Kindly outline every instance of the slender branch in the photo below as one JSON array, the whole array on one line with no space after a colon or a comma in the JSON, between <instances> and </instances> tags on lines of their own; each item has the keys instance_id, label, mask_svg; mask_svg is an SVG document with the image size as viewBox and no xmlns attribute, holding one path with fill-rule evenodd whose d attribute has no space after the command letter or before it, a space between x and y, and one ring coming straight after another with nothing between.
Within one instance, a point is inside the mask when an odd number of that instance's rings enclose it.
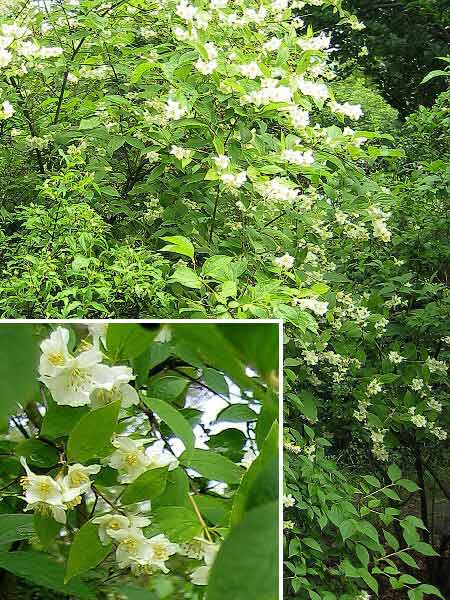
<instances>
[{"instance_id":1,"label":"slender branch","mask_svg":"<svg viewBox=\"0 0 450 600\"><path fill-rule=\"evenodd\" d=\"M116 511L125 514L123 510L116 505L105 496L100 491L96 486L92 485L91 488L94 492L95 494L99 496L110 506Z\"/></svg>"},{"instance_id":2,"label":"slender branch","mask_svg":"<svg viewBox=\"0 0 450 600\"><path fill-rule=\"evenodd\" d=\"M188 496L196 514L197 518L203 529L206 535L206 536L211 543L213 543L213 540L210 534L209 529L204 520L201 514L192 494L189 494Z\"/></svg>"},{"instance_id":3,"label":"slender branch","mask_svg":"<svg viewBox=\"0 0 450 600\"><path fill-rule=\"evenodd\" d=\"M30 438L30 436L28 432L24 427L15 417L11 417L11 419L14 424L24 436L26 439Z\"/></svg>"},{"instance_id":4,"label":"slender branch","mask_svg":"<svg viewBox=\"0 0 450 600\"><path fill-rule=\"evenodd\" d=\"M214 230L215 227L216 217L218 205L220 193L220 187L218 186L217 192L216 194L213 213L212 218L209 235L209 243L211 243Z\"/></svg>"}]
</instances>

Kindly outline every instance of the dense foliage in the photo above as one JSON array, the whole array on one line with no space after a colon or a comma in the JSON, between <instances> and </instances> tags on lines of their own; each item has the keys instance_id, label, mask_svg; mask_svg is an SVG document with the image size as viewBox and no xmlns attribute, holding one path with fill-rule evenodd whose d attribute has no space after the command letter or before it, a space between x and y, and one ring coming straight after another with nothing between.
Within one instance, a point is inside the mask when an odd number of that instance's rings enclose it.
<instances>
[{"instance_id":1,"label":"dense foliage","mask_svg":"<svg viewBox=\"0 0 450 600\"><path fill-rule=\"evenodd\" d=\"M155 600L166 598L222 600L229 593L234 599L275 600L278 594L278 462L278 324L183 324L169 325L107 324L73 325L0 325L2 424L7 430L0 438L0 596L10 599L25 595L31 585L47 587L42 598L54 593L82 599ZM264 340L265 352L256 352Z\"/></svg>"},{"instance_id":2,"label":"dense foliage","mask_svg":"<svg viewBox=\"0 0 450 600\"><path fill-rule=\"evenodd\" d=\"M448 6L436 0L349 3L356 17L338 0L211 0L150 2L135 0L104 4L95 0L66 0L39 10L13 0L3 8L2 126L2 281L0 289L0 313L6 317L149 316L281 318L285 321L286 375L286 596L315 600L367 600L369 595L395 593L399 599L420 600L425 594L445 597L448 529L436 530L434 500L449 501L448 471L450 299L448 292L449 184L448 92L446 70Z\"/></svg>"}]
</instances>

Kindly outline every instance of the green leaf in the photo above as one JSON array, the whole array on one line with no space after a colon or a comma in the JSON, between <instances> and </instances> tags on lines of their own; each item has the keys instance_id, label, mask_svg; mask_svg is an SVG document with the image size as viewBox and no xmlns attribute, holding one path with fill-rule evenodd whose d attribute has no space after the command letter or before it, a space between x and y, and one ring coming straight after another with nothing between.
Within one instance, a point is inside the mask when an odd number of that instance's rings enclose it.
<instances>
[{"instance_id":1,"label":"green leaf","mask_svg":"<svg viewBox=\"0 0 450 600\"><path fill-rule=\"evenodd\" d=\"M426 584L422 584L415 589L420 590L421 594L422 593L426 595L433 595L444 600L446 600L445 599L441 592L434 585Z\"/></svg>"},{"instance_id":2,"label":"green leaf","mask_svg":"<svg viewBox=\"0 0 450 600\"><path fill-rule=\"evenodd\" d=\"M144 402L161 420L165 422L175 435L182 440L187 450L193 449L195 442L195 437L191 426L188 422L178 410L163 400L145 397Z\"/></svg>"},{"instance_id":3,"label":"green leaf","mask_svg":"<svg viewBox=\"0 0 450 600\"><path fill-rule=\"evenodd\" d=\"M93 118L83 119L80 122L79 129L82 130L86 130L93 129L97 127L101 124L101 121L99 117L91 117Z\"/></svg>"},{"instance_id":4,"label":"green leaf","mask_svg":"<svg viewBox=\"0 0 450 600\"><path fill-rule=\"evenodd\" d=\"M144 62L139 63L135 68L131 76L130 81L132 84L139 82L142 77L145 73L146 72L154 68L154 63L152 63L148 61L144 61Z\"/></svg>"},{"instance_id":5,"label":"green leaf","mask_svg":"<svg viewBox=\"0 0 450 600\"><path fill-rule=\"evenodd\" d=\"M352 536L356 533L357 529L357 524L355 520L353 519L345 519L339 526L339 530L341 534L344 541Z\"/></svg>"},{"instance_id":6,"label":"green leaf","mask_svg":"<svg viewBox=\"0 0 450 600\"><path fill-rule=\"evenodd\" d=\"M40 541L44 548L48 548L51 543L55 540L59 533L61 528L61 524L57 522L52 518L48 516L35 513L34 516L34 527Z\"/></svg>"},{"instance_id":7,"label":"green leaf","mask_svg":"<svg viewBox=\"0 0 450 600\"><path fill-rule=\"evenodd\" d=\"M229 483L239 483L244 472L243 469L225 457L215 452L208 450L193 449L189 452L184 452L180 458L180 462L185 466L191 468L210 480L222 481Z\"/></svg>"},{"instance_id":8,"label":"green leaf","mask_svg":"<svg viewBox=\"0 0 450 600\"><path fill-rule=\"evenodd\" d=\"M0 514L0 546L8 544L17 540L30 539L35 534L33 518L33 515L17 514Z\"/></svg>"},{"instance_id":9,"label":"green leaf","mask_svg":"<svg viewBox=\"0 0 450 600\"><path fill-rule=\"evenodd\" d=\"M57 449L41 441L34 439L27 439L17 445L15 451L17 455L25 457L31 466L41 467L42 468L55 466L59 460L59 453Z\"/></svg>"},{"instance_id":10,"label":"green leaf","mask_svg":"<svg viewBox=\"0 0 450 600\"><path fill-rule=\"evenodd\" d=\"M185 471L181 468L177 468L168 472L167 483L165 490L162 495L158 496L152 503L152 507L155 508L163 506L180 506L191 507L191 505L188 497L189 491L189 481Z\"/></svg>"},{"instance_id":11,"label":"green leaf","mask_svg":"<svg viewBox=\"0 0 450 600\"><path fill-rule=\"evenodd\" d=\"M208 588L208 600L223 600L228 597L237 600L273 600L278 597L278 502L273 502L254 509L248 512L236 527L232 528L230 533L222 545L211 570Z\"/></svg>"},{"instance_id":12,"label":"green leaf","mask_svg":"<svg viewBox=\"0 0 450 600\"><path fill-rule=\"evenodd\" d=\"M146 471L125 488L125 492L121 495L121 502L125 505L148 500L152 500L162 494L166 488L168 473L168 468L158 468Z\"/></svg>"},{"instance_id":13,"label":"green leaf","mask_svg":"<svg viewBox=\"0 0 450 600\"><path fill-rule=\"evenodd\" d=\"M225 378L222 373L214 369L204 368L202 371L202 377L206 385L208 386L218 394L227 395L229 394L229 388Z\"/></svg>"},{"instance_id":14,"label":"green leaf","mask_svg":"<svg viewBox=\"0 0 450 600\"><path fill-rule=\"evenodd\" d=\"M256 420L258 416L249 406L247 403L242 403L238 404L234 404L223 409L218 415L215 422L230 422L234 423L251 422Z\"/></svg>"},{"instance_id":15,"label":"green leaf","mask_svg":"<svg viewBox=\"0 0 450 600\"><path fill-rule=\"evenodd\" d=\"M238 356L256 370L260 375L264 377L272 373L278 373L280 339L278 323L254 323L248 324L228 323L221 326L221 331L226 339L230 341L234 346Z\"/></svg>"},{"instance_id":16,"label":"green leaf","mask_svg":"<svg viewBox=\"0 0 450 600\"><path fill-rule=\"evenodd\" d=\"M181 543L191 540L202 533L202 528L193 509L180 506L166 506L154 510L153 514L152 529L156 529L164 534L173 542Z\"/></svg>"},{"instance_id":17,"label":"green leaf","mask_svg":"<svg viewBox=\"0 0 450 600\"><path fill-rule=\"evenodd\" d=\"M397 485L399 485L405 489L410 492L414 492L419 490L420 488L416 483L410 480L402 479L401 479L396 482Z\"/></svg>"},{"instance_id":18,"label":"green leaf","mask_svg":"<svg viewBox=\"0 0 450 600\"><path fill-rule=\"evenodd\" d=\"M399 558L406 564L411 567L416 568L418 569L419 567L414 558L410 556L407 552L402 551L397 554L398 558Z\"/></svg>"},{"instance_id":19,"label":"green leaf","mask_svg":"<svg viewBox=\"0 0 450 600\"><path fill-rule=\"evenodd\" d=\"M118 417L120 406L120 402L115 402L91 411L82 417L74 427L69 437L67 447L67 455L70 462L82 462L89 461L95 458L101 458L107 456L111 450L111 439L117 426Z\"/></svg>"},{"instance_id":20,"label":"green leaf","mask_svg":"<svg viewBox=\"0 0 450 600\"><path fill-rule=\"evenodd\" d=\"M362 565L366 568L367 568L370 559L369 554L367 550L363 545L357 543L356 548L356 554Z\"/></svg>"},{"instance_id":21,"label":"green leaf","mask_svg":"<svg viewBox=\"0 0 450 600\"><path fill-rule=\"evenodd\" d=\"M448 71L440 70L434 70L430 72L421 80L420 84L428 83L427 82L434 78L442 76L447 77L449 77L450 73Z\"/></svg>"},{"instance_id":22,"label":"green leaf","mask_svg":"<svg viewBox=\"0 0 450 600\"><path fill-rule=\"evenodd\" d=\"M107 330L106 345L109 353L116 359L120 358L131 359L135 358L141 354L150 347L154 338L158 331L157 329L151 330L144 328L140 324L132 323L127 324L119 323L110 323Z\"/></svg>"},{"instance_id":23,"label":"green leaf","mask_svg":"<svg viewBox=\"0 0 450 600\"><path fill-rule=\"evenodd\" d=\"M278 423L274 423L262 447L259 455L253 462L249 468L245 473L240 486L234 497L231 518L231 524L234 526L241 520L246 512L263 504L266 504L272 501L278 501L279 497L278 486L278 479L279 475L278 462Z\"/></svg>"},{"instance_id":24,"label":"green leaf","mask_svg":"<svg viewBox=\"0 0 450 600\"><path fill-rule=\"evenodd\" d=\"M396 465L390 465L388 469L388 474L392 482L395 482L401 478L401 472L400 468Z\"/></svg>"},{"instance_id":25,"label":"green leaf","mask_svg":"<svg viewBox=\"0 0 450 600\"><path fill-rule=\"evenodd\" d=\"M26 406L34 394L38 395L37 376L38 349L33 334L33 326L28 324L10 324L0 323L0 428L6 425L8 416L17 412L19 405Z\"/></svg>"},{"instance_id":26,"label":"green leaf","mask_svg":"<svg viewBox=\"0 0 450 600\"><path fill-rule=\"evenodd\" d=\"M302 538L301 542L307 546L313 549L322 553L322 549L318 541L313 538L305 537L307 538Z\"/></svg>"},{"instance_id":27,"label":"green leaf","mask_svg":"<svg viewBox=\"0 0 450 600\"><path fill-rule=\"evenodd\" d=\"M214 280L220 282L230 279L230 266L233 261L233 257L222 255L217 255L209 258L205 261L202 267L202 275L206 277Z\"/></svg>"},{"instance_id":28,"label":"green leaf","mask_svg":"<svg viewBox=\"0 0 450 600\"><path fill-rule=\"evenodd\" d=\"M380 483L378 479L376 477L368 475L369 476L363 476L363 479L373 487L378 488L380 488Z\"/></svg>"},{"instance_id":29,"label":"green leaf","mask_svg":"<svg viewBox=\"0 0 450 600\"><path fill-rule=\"evenodd\" d=\"M64 567L50 557L48 553L44 553L28 550L29 551L0 552L0 567L18 576L28 580L39 586L59 592L65 595L72 595L83 600L95 600L97 597L96 593L80 580L75 579L68 585L64 585Z\"/></svg>"},{"instance_id":30,"label":"green leaf","mask_svg":"<svg viewBox=\"0 0 450 600\"><path fill-rule=\"evenodd\" d=\"M223 335L222 328L227 325L197 324L193 324L184 323L178 325L173 332L174 342L186 343L195 349L206 365L213 367L229 376L235 383L246 389L253 389L255 384L248 376L245 371L245 366L238 356L235 348Z\"/></svg>"},{"instance_id":31,"label":"green leaf","mask_svg":"<svg viewBox=\"0 0 450 600\"><path fill-rule=\"evenodd\" d=\"M210 522L214 526L227 526L230 517L231 503L230 499L207 495L196 495L195 500L198 507L204 519Z\"/></svg>"},{"instance_id":32,"label":"green leaf","mask_svg":"<svg viewBox=\"0 0 450 600\"><path fill-rule=\"evenodd\" d=\"M47 404L47 409L41 425L41 436L50 440L55 440L61 437L68 436L75 425L80 419L84 415L89 412L89 408L85 406L78 407L64 406L56 404L53 400L48 399Z\"/></svg>"},{"instance_id":33,"label":"green leaf","mask_svg":"<svg viewBox=\"0 0 450 600\"><path fill-rule=\"evenodd\" d=\"M107 545L103 545L100 541L98 534L98 527L90 521L83 525L76 534L70 547L66 570L65 583L73 578L94 568L107 557L112 548L112 544Z\"/></svg>"},{"instance_id":34,"label":"green leaf","mask_svg":"<svg viewBox=\"0 0 450 600\"><path fill-rule=\"evenodd\" d=\"M396 551L400 548L397 538L387 531L383 530L383 533L387 544L395 551Z\"/></svg>"},{"instance_id":35,"label":"green leaf","mask_svg":"<svg viewBox=\"0 0 450 600\"><path fill-rule=\"evenodd\" d=\"M423 555L428 556L439 556L439 553L435 551L431 545L427 543L423 542L417 542L412 546L415 551L418 552Z\"/></svg>"},{"instance_id":36,"label":"green leaf","mask_svg":"<svg viewBox=\"0 0 450 600\"><path fill-rule=\"evenodd\" d=\"M163 247L161 250L162 251L170 252L187 256L193 260L194 258L194 247L190 240L183 236L168 236L160 238L164 241L169 242L169 244Z\"/></svg>"},{"instance_id":37,"label":"green leaf","mask_svg":"<svg viewBox=\"0 0 450 600\"><path fill-rule=\"evenodd\" d=\"M164 374L153 377L148 380L147 394L151 397L156 397L165 400L173 400L183 395L189 385L189 381L185 378L178 376Z\"/></svg>"},{"instance_id":38,"label":"green leaf","mask_svg":"<svg viewBox=\"0 0 450 600\"><path fill-rule=\"evenodd\" d=\"M184 265L180 265L176 267L175 271L168 281L172 282L176 282L181 284L186 287L196 289L200 289L202 285L202 281L201 280L194 270Z\"/></svg>"}]
</instances>

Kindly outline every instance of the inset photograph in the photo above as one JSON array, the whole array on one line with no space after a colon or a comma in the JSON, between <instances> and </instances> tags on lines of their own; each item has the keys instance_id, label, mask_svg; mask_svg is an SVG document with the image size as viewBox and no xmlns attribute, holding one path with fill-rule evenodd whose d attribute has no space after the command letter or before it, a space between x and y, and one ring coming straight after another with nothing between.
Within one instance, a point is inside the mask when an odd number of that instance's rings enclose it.
<instances>
[{"instance_id":1,"label":"inset photograph","mask_svg":"<svg viewBox=\"0 0 450 600\"><path fill-rule=\"evenodd\" d=\"M74 600L279 600L280 449L279 445L281 324L277 322L126 322L60 322L0 323L0 599Z\"/></svg>"}]
</instances>

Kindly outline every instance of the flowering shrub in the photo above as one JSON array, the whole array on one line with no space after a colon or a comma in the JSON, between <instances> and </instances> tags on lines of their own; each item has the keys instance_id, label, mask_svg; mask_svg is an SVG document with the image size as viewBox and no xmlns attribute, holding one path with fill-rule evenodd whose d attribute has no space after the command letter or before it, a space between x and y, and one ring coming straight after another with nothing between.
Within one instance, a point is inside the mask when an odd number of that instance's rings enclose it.
<instances>
[{"instance_id":1,"label":"flowering shrub","mask_svg":"<svg viewBox=\"0 0 450 600\"><path fill-rule=\"evenodd\" d=\"M193 315L282 316L298 297L296 281L286 276L294 260L306 287L323 279L323 271L334 266L324 263L328 238L334 231L350 242L363 243L370 239L389 241L386 210L390 197L380 185L366 179L359 165L395 154L394 150L376 145L378 135L355 128L364 111L360 104L333 98L330 34L315 34L308 22L309 8L318 5L339 15L341 24L358 29L361 25L335 1L245 3L168 1L150 6L141 0L106 4L84 1L28 5L22 11L20 2L8 2L2 10L2 97L11 104L3 121L3 137L11 154L27 190L17 190L8 176L4 185L5 199L3 253L5 284L0 291L0 307L4 316L134 316L182 314ZM294 310L299 319L308 319L308 312ZM166 237L176 238L178 242L164 247Z\"/></svg>"},{"instance_id":2,"label":"flowering shrub","mask_svg":"<svg viewBox=\"0 0 450 600\"><path fill-rule=\"evenodd\" d=\"M50 588L80 598L91 598L144 595L153 590L160 599L168 589L172 597L222 599L225 588L236 598L276 598L278 587L278 468L277 399L278 325L174 325L92 324L76 326L50 326L2 325L0 329L0 349L2 356L2 396L11 398L2 409L3 422L10 427L1 439L0 568ZM244 337L253 343L245 350L241 349ZM254 352L264 339L265 353Z\"/></svg>"}]
</instances>

